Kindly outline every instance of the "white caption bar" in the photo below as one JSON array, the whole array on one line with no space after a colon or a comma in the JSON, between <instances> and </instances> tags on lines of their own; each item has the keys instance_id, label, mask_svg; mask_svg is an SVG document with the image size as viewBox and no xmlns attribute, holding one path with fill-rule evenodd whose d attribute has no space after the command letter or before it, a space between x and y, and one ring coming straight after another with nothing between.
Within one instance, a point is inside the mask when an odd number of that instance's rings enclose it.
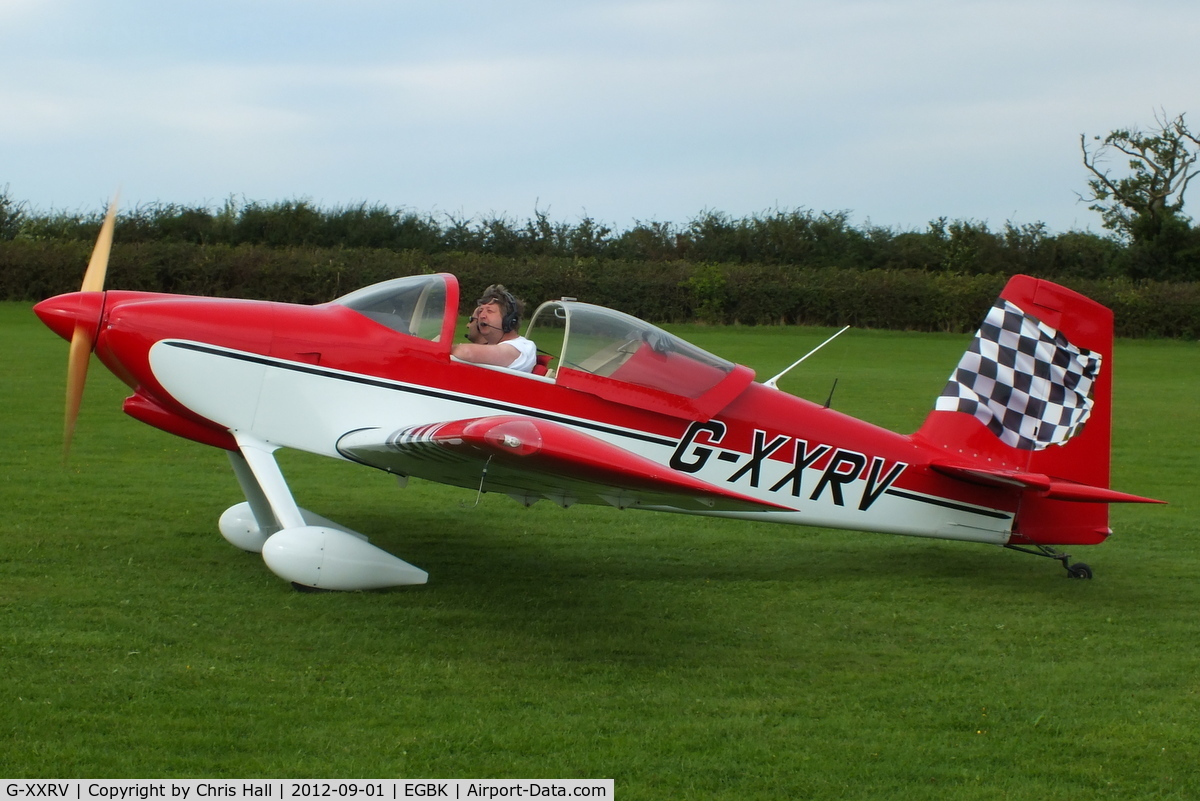
<instances>
[{"instance_id":1,"label":"white caption bar","mask_svg":"<svg viewBox=\"0 0 1200 801\"><path fill-rule=\"evenodd\" d=\"M613 799L614 779L478 780L298 780L198 780L71 780L0 780L3 794L0 799L40 799L44 801L146 801L152 799L172 799L176 801L197 801L201 799L264 799L279 801L331 799L361 801L409 799L539 799Z\"/></svg>"}]
</instances>

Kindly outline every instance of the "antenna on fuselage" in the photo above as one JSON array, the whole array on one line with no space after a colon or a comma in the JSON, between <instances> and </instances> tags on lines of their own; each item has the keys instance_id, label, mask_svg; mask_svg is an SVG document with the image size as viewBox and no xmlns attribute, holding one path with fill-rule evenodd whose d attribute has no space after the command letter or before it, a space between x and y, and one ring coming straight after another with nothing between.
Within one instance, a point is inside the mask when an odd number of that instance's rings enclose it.
<instances>
[{"instance_id":1,"label":"antenna on fuselage","mask_svg":"<svg viewBox=\"0 0 1200 801\"><path fill-rule=\"evenodd\" d=\"M828 397L825 403L823 408L828 409L831 407L832 399L838 382L838 378L835 378Z\"/></svg>"},{"instance_id":2,"label":"antenna on fuselage","mask_svg":"<svg viewBox=\"0 0 1200 801\"><path fill-rule=\"evenodd\" d=\"M762 383L772 388L777 389L777 383L780 378L835 339L851 327L847 325L820 344L775 376Z\"/></svg>"}]
</instances>

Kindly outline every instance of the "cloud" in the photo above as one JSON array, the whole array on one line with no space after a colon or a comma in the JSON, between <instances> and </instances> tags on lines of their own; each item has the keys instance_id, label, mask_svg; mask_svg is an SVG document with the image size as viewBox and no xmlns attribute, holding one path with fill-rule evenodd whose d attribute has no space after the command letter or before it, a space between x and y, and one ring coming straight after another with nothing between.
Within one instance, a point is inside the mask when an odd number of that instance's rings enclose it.
<instances>
[{"instance_id":1,"label":"cloud","mask_svg":"<svg viewBox=\"0 0 1200 801\"><path fill-rule=\"evenodd\" d=\"M52 4L52 0L43 1L39 0L0 0L0 22L7 24L14 24L44 14Z\"/></svg>"},{"instance_id":2,"label":"cloud","mask_svg":"<svg viewBox=\"0 0 1200 801\"><path fill-rule=\"evenodd\" d=\"M260 199L298 195L525 214L537 202L569 212L584 209L612 221L683 218L707 207L743 215L777 205L850 210L883 224L922 225L934 216L1037 219L1068 226L1080 216L1072 191L1082 185L1077 136L1149 120L1159 105L1176 114L1192 99L1189 33L1200 23L1200 7L1160 0L1154 7L1175 23L1164 27L1156 14L1131 15L1113 0L1067 0L1049 5L1022 0L918 0L902 4L857 0L835 3L754 1L573 2L451 0L442 4L253 0L192 6L121 0L108 4L0 0L0 20L21 19L0 29L0 147L22 156L2 179L37 203L109 193L73 189L95 172L128 179L152 196L183 202L244 192Z\"/></svg>"}]
</instances>

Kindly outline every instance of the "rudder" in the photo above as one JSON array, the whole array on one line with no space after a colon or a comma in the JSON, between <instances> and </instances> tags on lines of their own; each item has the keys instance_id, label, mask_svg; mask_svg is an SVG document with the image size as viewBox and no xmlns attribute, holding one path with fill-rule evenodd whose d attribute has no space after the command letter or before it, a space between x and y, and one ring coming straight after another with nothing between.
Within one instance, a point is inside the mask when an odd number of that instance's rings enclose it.
<instances>
[{"instance_id":1,"label":"rudder","mask_svg":"<svg viewBox=\"0 0 1200 801\"><path fill-rule=\"evenodd\" d=\"M1113 312L1094 300L1051 282L1020 275L1009 280L914 439L946 453L948 459L996 472L1043 476L1060 485L1108 490L1110 474ZM1014 540L1046 544L1093 544L1109 535L1108 503L1056 500L1049 491L1023 491L1013 530Z\"/></svg>"}]
</instances>

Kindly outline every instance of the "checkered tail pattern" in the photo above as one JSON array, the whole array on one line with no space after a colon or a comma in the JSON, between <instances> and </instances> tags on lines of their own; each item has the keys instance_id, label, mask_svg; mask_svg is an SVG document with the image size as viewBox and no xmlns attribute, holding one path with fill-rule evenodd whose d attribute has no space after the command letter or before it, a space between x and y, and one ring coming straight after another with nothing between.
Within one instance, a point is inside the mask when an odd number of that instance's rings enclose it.
<instances>
[{"instance_id":1,"label":"checkered tail pattern","mask_svg":"<svg viewBox=\"0 0 1200 801\"><path fill-rule=\"evenodd\" d=\"M936 403L936 410L971 413L1009 446L1024 450L1041 450L1053 445L1062 445L1081 430L1092 410L1091 390L1101 370L1102 355L1074 346L1059 332L1003 298L993 306Z\"/></svg>"}]
</instances>

